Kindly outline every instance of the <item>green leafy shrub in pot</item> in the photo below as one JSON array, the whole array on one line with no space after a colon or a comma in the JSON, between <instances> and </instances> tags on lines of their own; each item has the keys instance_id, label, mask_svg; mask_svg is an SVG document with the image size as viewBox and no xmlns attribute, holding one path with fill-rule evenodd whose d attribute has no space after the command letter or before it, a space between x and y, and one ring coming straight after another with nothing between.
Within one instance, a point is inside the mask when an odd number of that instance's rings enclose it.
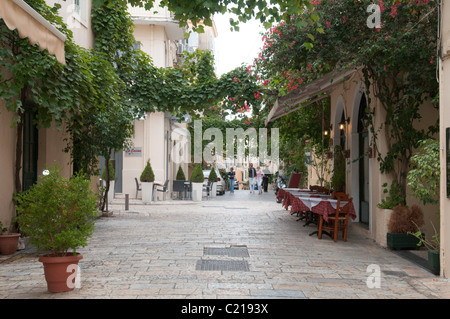
<instances>
[{"instance_id":1,"label":"green leafy shrub in pot","mask_svg":"<svg viewBox=\"0 0 450 319\"><path fill-rule=\"evenodd\" d=\"M143 182L154 182L155 178L155 176L150 163L150 160L147 160L147 163L142 173L141 172L140 181Z\"/></svg>"},{"instance_id":2,"label":"green leafy shrub in pot","mask_svg":"<svg viewBox=\"0 0 450 319\"><path fill-rule=\"evenodd\" d=\"M216 171L215 173L215 169L211 169L211 171L209 175L208 180L209 182L213 182L213 183L217 182L218 177Z\"/></svg>"},{"instance_id":3,"label":"green leafy shrub in pot","mask_svg":"<svg viewBox=\"0 0 450 319\"><path fill-rule=\"evenodd\" d=\"M181 166L179 166L179 168L177 172L176 179L177 180L184 180L182 181L186 180L186 178L183 170Z\"/></svg>"},{"instance_id":4,"label":"green leafy shrub in pot","mask_svg":"<svg viewBox=\"0 0 450 319\"><path fill-rule=\"evenodd\" d=\"M92 235L95 227L94 220L98 214L96 196L90 187L90 180L84 175L80 174L68 179L61 176L58 167L49 170L49 174L41 177L40 181L28 190L15 196L16 206L18 214L17 218L21 231L30 237L30 241L41 251L50 251L52 256L65 256L71 249L74 255L78 248L86 246L88 238Z\"/></svg>"},{"instance_id":5,"label":"green leafy shrub in pot","mask_svg":"<svg viewBox=\"0 0 450 319\"><path fill-rule=\"evenodd\" d=\"M190 181L194 183L203 183L204 179L204 177L201 164L199 162L194 168L191 175Z\"/></svg>"}]
</instances>

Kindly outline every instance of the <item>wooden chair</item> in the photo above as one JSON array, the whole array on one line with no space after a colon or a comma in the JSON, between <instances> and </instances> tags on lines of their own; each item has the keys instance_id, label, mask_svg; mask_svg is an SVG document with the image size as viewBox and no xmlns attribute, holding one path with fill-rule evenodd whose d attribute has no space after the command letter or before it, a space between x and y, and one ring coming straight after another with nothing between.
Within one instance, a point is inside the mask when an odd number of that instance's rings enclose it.
<instances>
[{"instance_id":1,"label":"wooden chair","mask_svg":"<svg viewBox=\"0 0 450 319\"><path fill-rule=\"evenodd\" d=\"M339 231L342 231L343 235L343 240L347 242L347 233L349 213L349 209L350 205L346 205L344 207L340 207L341 201L347 201L351 204L353 198L343 199L340 197L336 198L338 200L335 214L328 216L328 220L326 223L322 215L319 215L319 221L318 238L321 239L322 237L322 233L325 231L329 231L332 237L335 242L337 241L337 236Z\"/></svg>"},{"instance_id":2,"label":"wooden chair","mask_svg":"<svg viewBox=\"0 0 450 319\"><path fill-rule=\"evenodd\" d=\"M332 192L332 199L339 199L339 198L343 200L347 200L349 199L349 195L343 192Z\"/></svg>"},{"instance_id":3,"label":"wooden chair","mask_svg":"<svg viewBox=\"0 0 450 319\"><path fill-rule=\"evenodd\" d=\"M141 191L143 190L141 189L143 188L139 187L139 183L137 178L135 178L136 186L136 200L138 197L138 192Z\"/></svg>"}]
</instances>

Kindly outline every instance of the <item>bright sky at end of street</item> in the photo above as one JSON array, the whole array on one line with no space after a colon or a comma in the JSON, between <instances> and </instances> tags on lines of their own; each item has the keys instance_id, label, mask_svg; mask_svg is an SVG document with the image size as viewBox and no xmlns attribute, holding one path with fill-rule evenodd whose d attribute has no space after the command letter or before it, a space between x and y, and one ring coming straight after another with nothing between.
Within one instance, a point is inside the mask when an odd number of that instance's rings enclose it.
<instances>
[{"instance_id":1,"label":"bright sky at end of street","mask_svg":"<svg viewBox=\"0 0 450 319\"><path fill-rule=\"evenodd\" d=\"M246 65L251 65L256 57L257 57L263 44L261 32L264 32L265 30L259 21L252 20L246 23L240 23L239 25L240 31L231 31L229 20L232 15L227 13L227 14L214 16L214 20L217 28L218 35L215 41L215 58L217 70L217 77L238 67L243 63Z\"/></svg>"}]
</instances>

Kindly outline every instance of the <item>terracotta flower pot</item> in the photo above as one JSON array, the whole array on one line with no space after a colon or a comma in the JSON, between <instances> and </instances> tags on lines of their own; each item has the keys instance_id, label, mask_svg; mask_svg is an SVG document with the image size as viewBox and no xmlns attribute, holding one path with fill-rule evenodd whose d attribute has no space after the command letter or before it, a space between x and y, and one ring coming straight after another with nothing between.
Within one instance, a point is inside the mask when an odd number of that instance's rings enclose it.
<instances>
[{"instance_id":1,"label":"terracotta flower pot","mask_svg":"<svg viewBox=\"0 0 450 319\"><path fill-rule=\"evenodd\" d=\"M61 257L57 257L50 255L45 255L39 258L39 261L43 263L44 267L44 273L47 284L48 290L51 292L61 292L70 291L75 288L75 281L77 273L78 267L78 263L83 257L81 254L73 255L73 253L67 253L66 255Z\"/></svg>"},{"instance_id":2,"label":"terracotta flower pot","mask_svg":"<svg viewBox=\"0 0 450 319\"><path fill-rule=\"evenodd\" d=\"M5 255L10 255L14 253L17 249L19 239L20 235L19 233L13 233L11 234L4 234L0 235L0 254Z\"/></svg>"}]
</instances>

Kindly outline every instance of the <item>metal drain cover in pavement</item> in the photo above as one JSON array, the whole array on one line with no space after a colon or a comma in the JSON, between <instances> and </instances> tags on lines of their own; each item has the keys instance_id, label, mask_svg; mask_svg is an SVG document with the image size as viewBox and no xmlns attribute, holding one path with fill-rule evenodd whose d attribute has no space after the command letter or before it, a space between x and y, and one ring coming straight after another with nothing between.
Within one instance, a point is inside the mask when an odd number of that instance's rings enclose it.
<instances>
[{"instance_id":1,"label":"metal drain cover in pavement","mask_svg":"<svg viewBox=\"0 0 450 319\"><path fill-rule=\"evenodd\" d=\"M248 252L247 247L237 247L219 248L205 247L204 250L204 255L218 255L232 257L249 257L249 253Z\"/></svg>"},{"instance_id":2,"label":"metal drain cover in pavement","mask_svg":"<svg viewBox=\"0 0 450 319\"><path fill-rule=\"evenodd\" d=\"M249 267L247 261L233 260L198 260L196 266L196 270L209 271L249 271Z\"/></svg>"}]
</instances>

